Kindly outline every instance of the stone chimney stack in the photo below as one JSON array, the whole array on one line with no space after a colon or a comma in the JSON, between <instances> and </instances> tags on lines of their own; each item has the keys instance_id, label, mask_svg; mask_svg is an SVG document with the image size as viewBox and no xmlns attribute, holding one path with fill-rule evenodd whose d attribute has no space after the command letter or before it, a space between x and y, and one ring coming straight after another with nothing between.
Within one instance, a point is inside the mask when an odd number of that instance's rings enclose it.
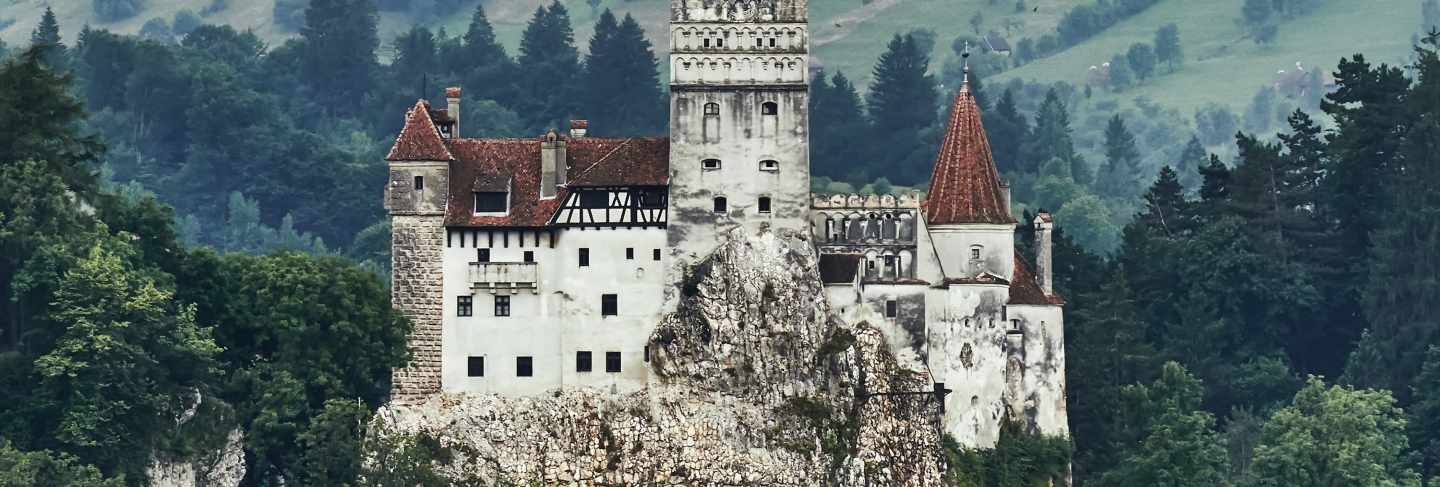
<instances>
[{"instance_id":1,"label":"stone chimney stack","mask_svg":"<svg viewBox=\"0 0 1440 487\"><path fill-rule=\"evenodd\" d=\"M1050 214L1042 210L1037 215L1034 221L1037 252L1036 263L1037 267L1036 272L1038 282L1043 291L1048 295L1054 295L1053 281L1052 237L1053 221Z\"/></svg>"},{"instance_id":2,"label":"stone chimney stack","mask_svg":"<svg viewBox=\"0 0 1440 487\"><path fill-rule=\"evenodd\" d=\"M999 185L1004 206L1004 211L1007 215L1011 213L1011 188L1010 183L1006 180L1000 180Z\"/></svg>"},{"instance_id":3,"label":"stone chimney stack","mask_svg":"<svg viewBox=\"0 0 1440 487\"><path fill-rule=\"evenodd\" d=\"M461 87L450 87L446 89L446 96L448 104L447 109L447 113L451 118L453 122L452 135L452 139L457 139L461 138L460 126L461 112L460 102L462 91Z\"/></svg>"},{"instance_id":4,"label":"stone chimney stack","mask_svg":"<svg viewBox=\"0 0 1440 487\"><path fill-rule=\"evenodd\" d=\"M572 120L570 123L570 137L574 139L583 138L585 137L588 131L588 120Z\"/></svg>"},{"instance_id":5,"label":"stone chimney stack","mask_svg":"<svg viewBox=\"0 0 1440 487\"><path fill-rule=\"evenodd\" d=\"M542 168L540 182L540 198L554 198L557 193L557 186L566 184L567 172L567 142L552 129L543 136L541 148L541 159Z\"/></svg>"}]
</instances>

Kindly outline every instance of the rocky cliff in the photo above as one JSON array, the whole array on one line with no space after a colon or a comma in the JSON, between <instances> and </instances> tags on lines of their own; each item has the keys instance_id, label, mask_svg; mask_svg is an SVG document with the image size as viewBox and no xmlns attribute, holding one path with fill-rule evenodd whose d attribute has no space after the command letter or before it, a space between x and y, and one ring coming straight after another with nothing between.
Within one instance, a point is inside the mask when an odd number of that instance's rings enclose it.
<instances>
[{"instance_id":1,"label":"rocky cliff","mask_svg":"<svg viewBox=\"0 0 1440 487\"><path fill-rule=\"evenodd\" d=\"M942 466L938 404L930 395L871 395L876 393L928 391L933 383L924 371L901 368L890 354L880 331L863 323L841 323L828 310L812 244L799 234L763 232L759 234L733 233L725 244L689 272L681 286L682 304L659 324L651 338L653 380L645 391L620 396L592 390L563 390L537 397L507 398L484 395L437 395L422 403L389 405L377 414L371 445L383 445L392 439L423 437L442 445L447 454L435 466L446 478L461 484L496 485L570 484L587 485L939 485Z\"/></svg>"}]
</instances>

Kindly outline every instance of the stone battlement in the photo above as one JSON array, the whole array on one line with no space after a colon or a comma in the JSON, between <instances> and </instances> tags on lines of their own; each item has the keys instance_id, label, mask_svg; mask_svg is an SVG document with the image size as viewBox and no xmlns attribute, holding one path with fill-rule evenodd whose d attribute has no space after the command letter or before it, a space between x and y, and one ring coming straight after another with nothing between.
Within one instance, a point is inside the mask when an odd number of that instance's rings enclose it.
<instances>
[{"instance_id":1,"label":"stone battlement","mask_svg":"<svg viewBox=\"0 0 1440 487\"><path fill-rule=\"evenodd\" d=\"M868 209L919 208L922 200L921 193L916 192L897 195L885 194L886 195L852 193L848 194L832 194L812 193L812 208L819 209L863 208Z\"/></svg>"}]
</instances>

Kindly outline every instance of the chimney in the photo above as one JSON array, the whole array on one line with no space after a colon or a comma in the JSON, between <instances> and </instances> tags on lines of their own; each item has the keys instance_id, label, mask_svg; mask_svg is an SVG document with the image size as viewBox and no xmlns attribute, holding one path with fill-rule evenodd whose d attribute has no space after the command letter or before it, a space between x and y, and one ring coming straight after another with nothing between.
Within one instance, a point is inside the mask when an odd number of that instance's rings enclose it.
<instances>
[{"instance_id":1,"label":"chimney","mask_svg":"<svg viewBox=\"0 0 1440 487\"><path fill-rule=\"evenodd\" d=\"M1038 283L1046 295L1054 295L1053 284L1052 239L1053 221L1049 213L1042 210L1036 215L1034 222L1037 252L1036 263L1036 274Z\"/></svg>"},{"instance_id":2,"label":"chimney","mask_svg":"<svg viewBox=\"0 0 1440 487\"><path fill-rule=\"evenodd\" d=\"M1003 207L1006 214L1011 214L1011 187L1007 180L1001 180L999 183L1001 194L1003 201Z\"/></svg>"},{"instance_id":3,"label":"chimney","mask_svg":"<svg viewBox=\"0 0 1440 487\"><path fill-rule=\"evenodd\" d=\"M588 120L572 120L570 123L570 137L576 139L585 137L588 131Z\"/></svg>"},{"instance_id":4,"label":"chimney","mask_svg":"<svg viewBox=\"0 0 1440 487\"><path fill-rule=\"evenodd\" d=\"M566 140L560 137L552 128L542 137L541 154L542 171L540 181L540 195L542 199L553 198L557 193L557 186L566 184L567 170L567 155Z\"/></svg>"},{"instance_id":5,"label":"chimney","mask_svg":"<svg viewBox=\"0 0 1440 487\"><path fill-rule=\"evenodd\" d=\"M461 138L460 131L460 101L462 90L460 87L450 87L446 89L446 96L448 104L447 109L447 113L451 118L453 123L451 131L452 139L457 139Z\"/></svg>"}]
</instances>

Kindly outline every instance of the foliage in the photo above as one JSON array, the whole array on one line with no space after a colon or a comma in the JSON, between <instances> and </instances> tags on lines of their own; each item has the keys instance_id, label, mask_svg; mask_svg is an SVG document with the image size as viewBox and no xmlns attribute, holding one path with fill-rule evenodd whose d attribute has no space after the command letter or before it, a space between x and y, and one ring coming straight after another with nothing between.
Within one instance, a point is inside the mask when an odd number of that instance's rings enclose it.
<instances>
[{"instance_id":1,"label":"foliage","mask_svg":"<svg viewBox=\"0 0 1440 487\"><path fill-rule=\"evenodd\" d=\"M18 450L7 440L0 438L0 487L120 487L125 485L123 477L105 478L96 467L79 463L73 456L46 451L30 452Z\"/></svg>"},{"instance_id":2,"label":"foliage","mask_svg":"<svg viewBox=\"0 0 1440 487\"><path fill-rule=\"evenodd\" d=\"M92 0L92 7L97 18L102 21L109 22L121 21L127 19L136 15L146 8L146 4L145 0Z\"/></svg>"},{"instance_id":3,"label":"foliage","mask_svg":"<svg viewBox=\"0 0 1440 487\"><path fill-rule=\"evenodd\" d=\"M943 480L946 486L967 487L1027 487L1061 481L1066 477L1069 469L1073 447L1068 439L1059 437L1050 437L1027 431L1015 422L1004 419L997 443L993 449L963 449L948 435L941 441L947 469Z\"/></svg>"},{"instance_id":4,"label":"foliage","mask_svg":"<svg viewBox=\"0 0 1440 487\"><path fill-rule=\"evenodd\" d=\"M584 81L586 101L584 110L591 123L591 130L595 135L610 136L664 133L666 120L662 108L666 103L663 99L658 81L657 62L653 48L637 21L628 14L618 24L608 9L600 16L584 65Z\"/></svg>"},{"instance_id":5,"label":"foliage","mask_svg":"<svg viewBox=\"0 0 1440 487\"><path fill-rule=\"evenodd\" d=\"M1116 468L1105 473L1098 485L1128 486L1133 485L1172 486L1227 486L1228 460L1219 435L1214 429L1215 421L1212 415L1199 409L1204 390L1200 382L1176 362L1168 362L1163 367L1160 378L1151 385L1134 385L1123 388L1127 404L1124 422L1139 441L1122 453L1124 458Z\"/></svg>"},{"instance_id":6,"label":"foliage","mask_svg":"<svg viewBox=\"0 0 1440 487\"><path fill-rule=\"evenodd\" d=\"M540 133L547 129L561 127L567 117L578 112L580 64L579 54L574 44L573 31L567 9L557 0L548 7L538 7L522 35L519 59L519 89L516 101L517 112L522 114L527 133Z\"/></svg>"},{"instance_id":7,"label":"foliage","mask_svg":"<svg viewBox=\"0 0 1440 487\"><path fill-rule=\"evenodd\" d=\"M1142 82L1150 77L1153 73L1158 57L1155 50L1149 45L1141 43L1136 43L1130 47L1126 54L1126 60L1128 65L1137 78Z\"/></svg>"},{"instance_id":8,"label":"foliage","mask_svg":"<svg viewBox=\"0 0 1440 487\"><path fill-rule=\"evenodd\" d=\"M871 168L885 168L883 174L902 184L913 184L925 180L933 162L934 148L924 143L927 131L933 131L937 123L936 109L938 97L935 81L929 73L929 57L920 47L913 37L896 35L889 43L887 50L876 63L866 105L871 121ZM873 169L860 180L881 175L881 171ZM896 148L915 148L907 150Z\"/></svg>"},{"instance_id":9,"label":"foliage","mask_svg":"<svg viewBox=\"0 0 1440 487\"><path fill-rule=\"evenodd\" d=\"M1174 72L1184 61L1184 53L1178 26L1174 23L1170 23L1159 28L1155 34L1154 47L1155 54L1158 62L1166 64L1170 71Z\"/></svg>"}]
</instances>

